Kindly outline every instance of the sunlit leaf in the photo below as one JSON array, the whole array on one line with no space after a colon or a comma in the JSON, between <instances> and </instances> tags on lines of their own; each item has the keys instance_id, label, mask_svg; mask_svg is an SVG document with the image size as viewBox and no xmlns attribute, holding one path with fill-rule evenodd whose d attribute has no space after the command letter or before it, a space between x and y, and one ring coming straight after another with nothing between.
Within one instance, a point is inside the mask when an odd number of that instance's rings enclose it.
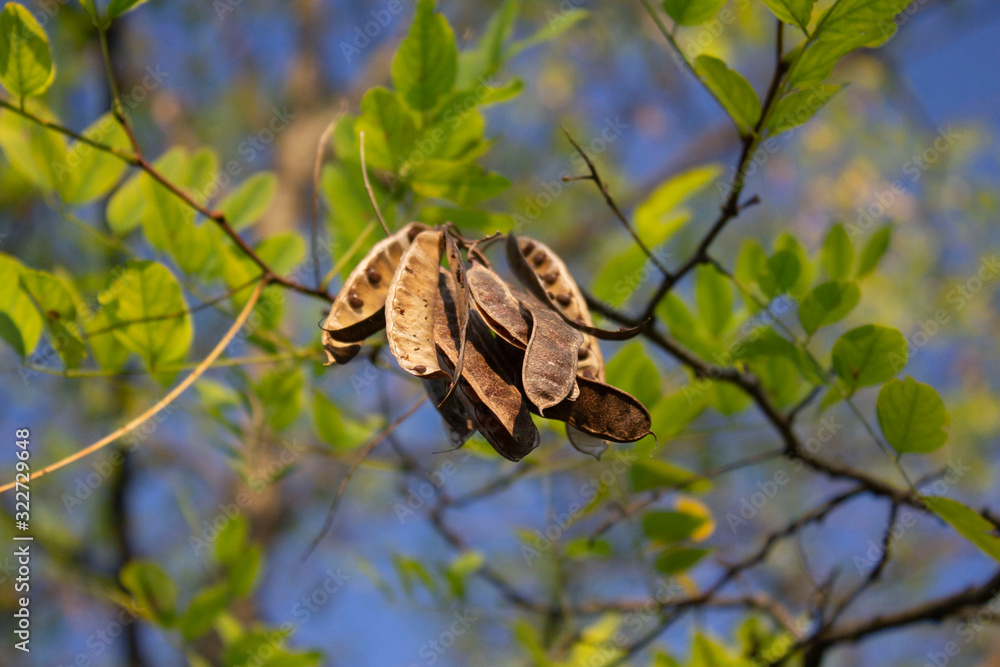
<instances>
[{"instance_id":1,"label":"sunlit leaf","mask_svg":"<svg viewBox=\"0 0 1000 667\"><path fill-rule=\"evenodd\" d=\"M854 252L852 243L843 225L837 224L832 227L825 240L821 253L822 262L830 277L835 280L844 280L850 276L854 258Z\"/></svg>"},{"instance_id":2,"label":"sunlit leaf","mask_svg":"<svg viewBox=\"0 0 1000 667\"><path fill-rule=\"evenodd\" d=\"M219 203L218 209L225 215L227 220L234 229L241 229L250 225L259 220L271 204L277 189L278 181L277 175L272 172L260 172L249 177Z\"/></svg>"},{"instance_id":3,"label":"sunlit leaf","mask_svg":"<svg viewBox=\"0 0 1000 667\"><path fill-rule=\"evenodd\" d=\"M17 2L9 2L0 11L0 82L10 93L19 98L40 95L51 85L55 75L51 49L47 35L42 27L27 8Z\"/></svg>"},{"instance_id":4,"label":"sunlit leaf","mask_svg":"<svg viewBox=\"0 0 1000 667\"><path fill-rule=\"evenodd\" d=\"M694 69L705 85L734 121L741 133L746 134L752 132L761 114L761 103L754 89L741 74L730 68L721 60L712 56L702 55L695 60Z\"/></svg>"},{"instance_id":5,"label":"sunlit leaf","mask_svg":"<svg viewBox=\"0 0 1000 667\"><path fill-rule=\"evenodd\" d=\"M697 25L705 22L714 17L725 4L725 0L664 0L663 7L667 14L676 22L682 25Z\"/></svg>"},{"instance_id":6,"label":"sunlit leaf","mask_svg":"<svg viewBox=\"0 0 1000 667\"><path fill-rule=\"evenodd\" d=\"M455 80L457 64L457 52L454 35L446 19L434 10L434 0L418 0L414 21L406 37L400 45L392 61L392 77L394 86L413 109L424 111L433 108L440 98L451 90Z\"/></svg>"},{"instance_id":7,"label":"sunlit leaf","mask_svg":"<svg viewBox=\"0 0 1000 667\"><path fill-rule=\"evenodd\" d=\"M411 183L413 190L422 196L450 200L462 206L469 206L494 197L505 191L509 186L509 181L499 174L487 171L475 164L438 160L428 160L418 167L412 177Z\"/></svg>"},{"instance_id":8,"label":"sunlit leaf","mask_svg":"<svg viewBox=\"0 0 1000 667\"><path fill-rule=\"evenodd\" d=\"M844 334L833 346L832 355L833 366L836 373L850 393L861 387L879 384L889 379L906 365L909 344L898 329L871 324L856 328Z\"/></svg>"},{"instance_id":9,"label":"sunlit leaf","mask_svg":"<svg viewBox=\"0 0 1000 667\"><path fill-rule=\"evenodd\" d=\"M927 453L940 448L947 440L946 428L950 422L948 413L943 402L935 389L929 385L918 382L908 376L904 380L894 379L882 386L877 399L877 416L884 436L898 453Z\"/></svg>"},{"instance_id":10,"label":"sunlit leaf","mask_svg":"<svg viewBox=\"0 0 1000 667\"><path fill-rule=\"evenodd\" d=\"M814 333L819 328L830 325L839 321L848 315L860 301L860 289L856 283L849 281L830 281L821 284L806 294L799 304L798 316L803 329L809 334Z\"/></svg>"},{"instance_id":11,"label":"sunlit leaf","mask_svg":"<svg viewBox=\"0 0 1000 667\"><path fill-rule=\"evenodd\" d=\"M1000 562L1000 538L997 534L998 527L970 508L958 501L946 497L932 496L924 496L923 500L932 511L953 527L956 531L994 559Z\"/></svg>"}]
</instances>

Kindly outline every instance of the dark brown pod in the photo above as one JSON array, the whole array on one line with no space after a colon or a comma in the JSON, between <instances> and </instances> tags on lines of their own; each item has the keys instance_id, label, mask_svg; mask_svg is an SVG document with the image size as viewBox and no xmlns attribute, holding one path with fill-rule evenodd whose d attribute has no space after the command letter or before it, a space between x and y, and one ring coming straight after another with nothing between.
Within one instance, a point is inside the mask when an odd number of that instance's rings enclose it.
<instances>
[{"instance_id":1,"label":"dark brown pod","mask_svg":"<svg viewBox=\"0 0 1000 667\"><path fill-rule=\"evenodd\" d=\"M448 396L450 382L445 379L425 379L423 382L427 393L436 406L446 425L453 444L457 447L462 445L476 429L472 416L473 412L467 402L457 394Z\"/></svg>"},{"instance_id":2,"label":"dark brown pod","mask_svg":"<svg viewBox=\"0 0 1000 667\"><path fill-rule=\"evenodd\" d=\"M510 344L521 349L526 348L530 338L531 320L508 285L492 271L480 265L474 265L468 272L468 280L473 301L477 311L495 333Z\"/></svg>"},{"instance_id":3,"label":"dark brown pod","mask_svg":"<svg viewBox=\"0 0 1000 667\"><path fill-rule=\"evenodd\" d=\"M333 303L329 314L321 326L323 330L322 343L328 355L329 363L346 363L358 353L364 339L385 327L384 309L389 283L384 277L393 275L402 255L409 246L415 233L427 229L426 225L414 222L407 225L389 237L375 244L349 275Z\"/></svg>"},{"instance_id":4,"label":"dark brown pod","mask_svg":"<svg viewBox=\"0 0 1000 667\"><path fill-rule=\"evenodd\" d=\"M498 453L509 460L518 461L539 445L540 436L530 416L530 406L517 387L512 371L495 348L499 343L492 336L487 326L476 314L469 321L462 377L455 393L461 393L473 407L475 426ZM458 360L459 324L454 305L454 294L457 288L450 273L442 268L440 272L439 295L435 315L435 343L439 352L440 365L453 370Z\"/></svg>"},{"instance_id":5,"label":"dark brown pod","mask_svg":"<svg viewBox=\"0 0 1000 667\"><path fill-rule=\"evenodd\" d=\"M609 340L624 340L632 338L642 333L649 321L633 328L625 328L615 331L604 330L587 323L582 313L587 311L584 297L572 279L566 266L551 250L536 240L530 239L519 240L511 233L507 239L506 248L508 261L514 274L530 293L560 315L564 321L574 328L594 337ZM550 277L554 270L562 281L563 292L556 284L547 284L544 277Z\"/></svg>"},{"instance_id":6,"label":"dark brown pod","mask_svg":"<svg viewBox=\"0 0 1000 667\"><path fill-rule=\"evenodd\" d=\"M566 400L551 408L545 416L565 422L571 427L596 438L618 442L633 442L651 434L651 418L647 409L635 398L626 392L598 381L578 377L579 395L575 401Z\"/></svg>"}]
</instances>

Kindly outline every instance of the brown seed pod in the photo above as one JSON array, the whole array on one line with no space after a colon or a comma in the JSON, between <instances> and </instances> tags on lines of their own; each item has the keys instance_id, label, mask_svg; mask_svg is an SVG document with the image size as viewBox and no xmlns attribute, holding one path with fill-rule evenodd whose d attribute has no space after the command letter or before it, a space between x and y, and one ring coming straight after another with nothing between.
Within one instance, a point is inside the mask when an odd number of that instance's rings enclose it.
<instances>
[{"instance_id":1,"label":"brown seed pod","mask_svg":"<svg viewBox=\"0 0 1000 667\"><path fill-rule=\"evenodd\" d=\"M633 442L651 434L651 418L647 409L636 399L624 391L603 383L579 377L577 381L581 392L575 401L566 400L551 408L546 417L565 422L571 427L596 438L618 442Z\"/></svg>"},{"instance_id":2,"label":"brown seed pod","mask_svg":"<svg viewBox=\"0 0 1000 667\"><path fill-rule=\"evenodd\" d=\"M519 240L511 233L507 238L506 253L512 271L529 292L558 314L571 326L593 337L610 340L624 340L640 335L647 325L647 321L634 328L624 328L617 331L602 330L588 323L583 314L587 312L586 301L562 260L545 245L532 239ZM546 284L546 279L552 279L551 283Z\"/></svg>"},{"instance_id":3,"label":"brown seed pod","mask_svg":"<svg viewBox=\"0 0 1000 667\"><path fill-rule=\"evenodd\" d=\"M512 370L496 348L500 343L491 335L488 326L475 314L470 317L465 351L464 368L456 394L464 397L472 407L475 426L498 453L509 460L518 461L539 445L540 436L530 416L530 406L517 387ZM453 369L458 360L459 324L454 305L454 295L457 289L449 272L440 269L439 299L435 311L435 341L439 354L439 364Z\"/></svg>"},{"instance_id":4,"label":"brown seed pod","mask_svg":"<svg viewBox=\"0 0 1000 667\"><path fill-rule=\"evenodd\" d=\"M583 343L584 338L582 333L566 325L558 315L544 306L527 298L522 301L522 306L530 313L532 320L531 336L525 351L522 373L522 380L526 396L542 415L546 410L568 398L573 399L578 392L577 383L577 352Z\"/></svg>"},{"instance_id":5,"label":"brown seed pod","mask_svg":"<svg viewBox=\"0 0 1000 667\"><path fill-rule=\"evenodd\" d=\"M457 385L462 375L467 332L470 315L470 289L466 269L458 245L450 232L444 231L446 244L445 248L448 266L455 289L453 295L455 311L458 327L458 356L452 375L453 379L444 396L440 400L441 404L447 400Z\"/></svg>"},{"instance_id":6,"label":"brown seed pod","mask_svg":"<svg viewBox=\"0 0 1000 667\"><path fill-rule=\"evenodd\" d=\"M496 334L511 345L522 349L526 348L530 338L531 320L506 282L490 270L476 263L468 272L468 280L474 303L479 314Z\"/></svg>"},{"instance_id":7,"label":"brown seed pod","mask_svg":"<svg viewBox=\"0 0 1000 667\"><path fill-rule=\"evenodd\" d=\"M329 314L323 324L322 343L327 352L330 363L344 364L358 353L364 339L383 328L385 324L384 308L389 285L388 278L393 275L400 259L416 234L427 229L426 225L414 222L407 225L391 236L375 244L347 278L342 289L333 303Z\"/></svg>"},{"instance_id":8,"label":"brown seed pod","mask_svg":"<svg viewBox=\"0 0 1000 667\"><path fill-rule=\"evenodd\" d=\"M427 393L436 406L447 427L453 443L456 447L461 446L476 429L475 424L472 418L473 411L464 396L459 393L448 396L450 381L438 378L440 379L424 379L423 382Z\"/></svg>"},{"instance_id":9,"label":"brown seed pod","mask_svg":"<svg viewBox=\"0 0 1000 667\"><path fill-rule=\"evenodd\" d=\"M401 257L388 289L385 308L386 334L390 350L402 369L415 376L424 378L451 377L448 373L440 368L434 344L434 332L435 304L438 298L438 274L445 241L443 233L435 230L420 232Z\"/></svg>"}]
</instances>

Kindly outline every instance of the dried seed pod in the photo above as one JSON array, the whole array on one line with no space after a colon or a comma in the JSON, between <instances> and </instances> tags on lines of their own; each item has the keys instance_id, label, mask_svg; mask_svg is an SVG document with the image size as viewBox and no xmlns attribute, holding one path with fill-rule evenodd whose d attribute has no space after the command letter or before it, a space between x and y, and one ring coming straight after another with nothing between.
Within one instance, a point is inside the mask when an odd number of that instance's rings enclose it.
<instances>
[{"instance_id":1,"label":"dried seed pod","mask_svg":"<svg viewBox=\"0 0 1000 667\"><path fill-rule=\"evenodd\" d=\"M491 335L488 326L475 314L470 317L466 344L464 369L456 394L466 397L474 412L473 417L476 427L497 452L509 460L518 461L539 445L540 436L531 418L529 405L517 387L513 372L497 348L500 343ZM457 289L449 272L440 269L439 299L435 311L435 342L439 352L440 365L453 369L458 360L459 324L454 305L454 295Z\"/></svg>"},{"instance_id":2,"label":"dried seed pod","mask_svg":"<svg viewBox=\"0 0 1000 667\"><path fill-rule=\"evenodd\" d=\"M464 396L459 393L448 396L450 383L447 379L423 379L426 392L436 406L446 425L452 441L456 447L461 446L476 429L475 424L472 418L473 411Z\"/></svg>"},{"instance_id":3,"label":"dried seed pod","mask_svg":"<svg viewBox=\"0 0 1000 667\"><path fill-rule=\"evenodd\" d=\"M402 369L411 374L421 378L451 377L448 373L440 368L434 344L434 328L435 304L438 298L438 274L444 246L444 235L441 231L432 230L419 233L400 259L387 293L385 312L387 338L390 350Z\"/></svg>"},{"instance_id":4,"label":"dried seed pod","mask_svg":"<svg viewBox=\"0 0 1000 667\"><path fill-rule=\"evenodd\" d=\"M346 363L357 354L364 339L383 328L385 324L384 308L389 285L386 277L393 275L401 257L410 244L415 234L428 228L420 223L410 223L391 236L375 244L358 265L349 275L323 324L322 343L328 354L329 363Z\"/></svg>"},{"instance_id":5,"label":"dried seed pod","mask_svg":"<svg viewBox=\"0 0 1000 667\"><path fill-rule=\"evenodd\" d=\"M445 230L446 252L447 262L455 287L453 295L455 311L458 327L458 356L452 375L453 379L445 394L440 401L442 403L447 400L457 385L462 375L467 332L470 315L470 289L464 262L457 244L451 234Z\"/></svg>"},{"instance_id":6,"label":"dried seed pod","mask_svg":"<svg viewBox=\"0 0 1000 667\"><path fill-rule=\"evenodd\" d=\"M509 234L506 245L507 257L512 270L519 280L533 295L558 314L571 326L593 337L611 340L624 340L641 334L647 323L645 322L634 328L624 328L617 331L604 330L587 323L583 315L587 311L585 299L562 260L545 245L532 239L518 240L516 236ZM544 276L550 277L553 271L559 276L552 284L547 285Z\"/></svg>"},{"instance_id":7,"label":"dried seed pod","mask_svg":"<svg viewBox=\"0 0 1000 667\"><path fill-rule=\"evenodd\" d=\"M579 377L580 394L575 401L566 400L550 409L547 417L565 422L570 426L596 438L618 442L633 442L651 434L651 418L647 409L636 399L626 392L601 382Z\"/></svg>"},{"instance_id":8,"label":"dried seed pod","mask_svg":"<svg viewBox=\"0 0 1000 667\"><path fill-rule=\"evenodd\" d=\"M530 318L522 308L519 300L504 281L492 271L480 265L474 265L468 272L468 280L474 303L479 314L496 334L511 345L522 349L526 348L530 338L531 322Z\"/></svg>"},{"instance_id":9,"label":"dried seed pod","mask_svg":"<svg viewBox=\"0 0 1000 667\"><path fill-rule=\"evenodd\" d=\"M565 324L556 313L529 299L523 299L522 304L532 317L531 337L526 348L522 370L522 380L526 397L544 414L545 410L578 393L577 378L578 351L583 343L583 334Z\"/></svg>"}]
</instances>

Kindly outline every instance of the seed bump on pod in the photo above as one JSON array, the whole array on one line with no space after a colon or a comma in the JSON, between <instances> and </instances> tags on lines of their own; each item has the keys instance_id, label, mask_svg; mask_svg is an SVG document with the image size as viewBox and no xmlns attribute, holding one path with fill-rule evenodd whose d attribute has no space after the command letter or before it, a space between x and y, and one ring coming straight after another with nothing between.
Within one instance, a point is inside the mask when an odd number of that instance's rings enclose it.
<instances>
[{"instance_id":1,"label":"seed bump on pod","mask_svg":"<svg viewBox=\"0 0 1000 667\"><path fill-rule=\"evenodd\" d=\"M368 267L365 271L366 276L369 282L373 285L378 285L382 280L382 276L380 272L373 267Z\"/></svg>"}]
</instances>

